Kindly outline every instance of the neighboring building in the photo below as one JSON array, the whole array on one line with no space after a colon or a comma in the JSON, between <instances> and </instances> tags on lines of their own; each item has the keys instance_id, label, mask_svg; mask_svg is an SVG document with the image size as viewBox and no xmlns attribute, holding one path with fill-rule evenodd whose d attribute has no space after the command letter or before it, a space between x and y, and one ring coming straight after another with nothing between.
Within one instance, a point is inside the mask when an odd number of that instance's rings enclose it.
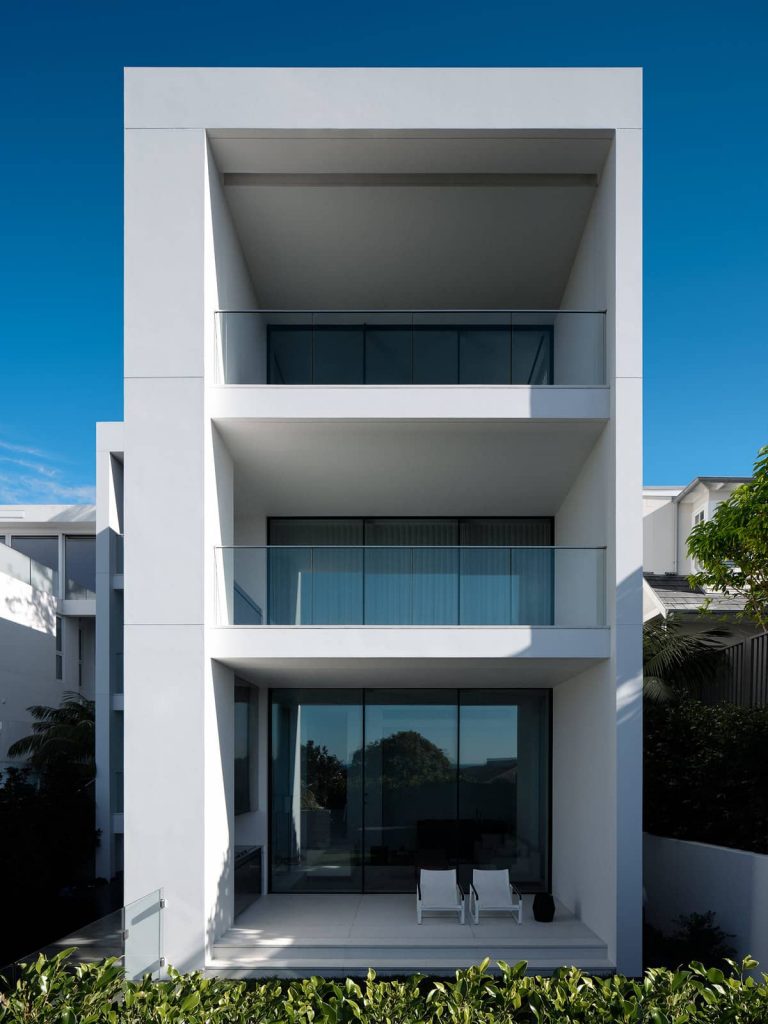
<instances>
[{"instance_id":1,"label":"neighboring building","mask_svg":"<svg viewBox=\"0 0 768 1024\"><path fill-rule=\"evenodd\" d=\"M728 630L736 635L755 633L755 628L749 623L737 620L737 613L743 610L744 602L738 595L708 594L702 588L692 589L687 578L697 570L687 551L687 539L694 526L711 518L719 504L728 499L736 488L752 478L748 477L698 477L685 487L645 487L643 491L643 616L645 621L661 616L674 615L676 620L691 628L711 628L714 620L700 616L705 601L709 611L719 619L718 626L727 618Z\"/></svg>"},{"instance_id":2,"label":"neighboring building","mask_svg":"<svg viewBox=\"0 0 768 1024\"><path fill-rule=\"evenodd\" d=\"M11 758L7 750L18 740L32 733L33 719L27 709L34 705L58 707L66 692L76 692L93 699L95 691L95 622L96 598L95 551L96 509L91 505L0 505L0 777L9 766L22 767L25 759Z\"/></svg>"},{"instance_id":3,"label":"neighboring building","mask_svg":"<svg viewBox=\"0 0 768 1024\"><path fill-rule=\"evenodd\" d=\"M633 69L129 69L126 73L125 194L125 423L99 428L99 535L124 536L125 900L164 890L165 958L177 968L248 974L426 970L435 974L485 956L525 957L542 972L563 963L640 973L642 916L641 73ZM466 887L474 866L506 867L525 894L525 923L414 921L417 868L452 865ZM552 890L559 910L551 925L531 924L531 893ZM123 630L123 610L114 606L113 651ZM99 814L114 816L103 789Z\"/></svg>"}]
</instances>

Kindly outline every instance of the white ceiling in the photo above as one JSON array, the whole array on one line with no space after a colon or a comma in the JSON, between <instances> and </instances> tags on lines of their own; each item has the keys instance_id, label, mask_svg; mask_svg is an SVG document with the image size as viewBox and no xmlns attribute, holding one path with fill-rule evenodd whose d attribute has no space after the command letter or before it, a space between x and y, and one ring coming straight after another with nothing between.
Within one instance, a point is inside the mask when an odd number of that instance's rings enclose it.
<instances>
[{"instance_id":1,"label":"white ceiling","mask_svg":"<svg viewBox=\"0 0 768 1024\"><path fill-rule=\"evenodd\" d=\"M592 187L543 188L379 186L347 187L235 186L227 189L227 196L240 236L260 307L269 308L520 308L558 308L593 196Z\"/></svg>"},{"instance_id":2,"label":"white ceiling","mask_svg":"<svg viewBox=\"0 0 768 1024\"><path fill-rule=\"evenodd\" d=\"M458 658L326 659L272 659L266 658L224 659L224 663L257 685L279 686L420 687L552 687L572 678L598 662L594 659L556 658L526 658L519 656L512 658L462 659Z\"/></svg>"},{"instance_id":3,"label":"white ceiling","mask_svg":"<svg viewBox=\"0 0 768 1024\"><path fill-rule=\"evenodd\" d=\"M605 423L597 421L573 421L565 432L560 423L548 421L487 422L335 421L267 421L236 419L216 422L233 458L235 517L291 515L340 516L348 515L555 515Z\"/></svg>"},{"instance_id":4,"label":"white ceiling","mask_svg":"<svg viewBox=\"0 0 768 1024\"><path fill-rule=\"evenodd\" d=\"M595 192L609 140L590 136L528 137L458 133L454 135L388 136L333 134L313 137L285 134L265 138L240 133L210 140L261 308L556 308L559 304ZM482 184L455 176L468 175L525 175L511 183ZM326 175L374 175L365 184L326 185ZM381 183L392 175L430 176L429 184ZM290 175L318 175L313 184L296 184ZM274 176L287 175L278 185Z\"/></svg>"}]
</instances>

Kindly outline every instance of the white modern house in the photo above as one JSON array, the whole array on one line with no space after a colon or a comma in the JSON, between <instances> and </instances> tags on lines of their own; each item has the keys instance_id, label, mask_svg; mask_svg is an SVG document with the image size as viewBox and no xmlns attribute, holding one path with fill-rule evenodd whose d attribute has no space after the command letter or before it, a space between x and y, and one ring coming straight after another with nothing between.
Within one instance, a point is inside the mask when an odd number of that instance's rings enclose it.
<instances>
[{"instance_id":1,"label":"white modern house","mask_svg":"<svg viewBox=\"0 0 768 1024\"><path fill-rule=\"evenodd\" d=\"M28 505L0 505L0 780L7 767L21 767L25 759L11 758L7 751L18 740L32 733L33 720L27 709L34 705L57 707L67 691L93 699L95 691L96 597L95 552L96 508L92 505Z\"/></svg>"},{"instance_id":2,"label":"white modern house","mask_svg":"<svg viewBox=\"0 0 768 1024\"><path fill-rule=\"evenodd\" d=\"M99 531L124 538L125 602L111 645L124 649L124 857L126 902L162 888L166 902L163 953L174 966L230 974L444 971L490 956L528 960L535 971L565 963L637 973L641 965L642 818L641 213L641 73L635 69L198 69L127 69L125 149L125 422L99 428ZM415 918L418 869L454 867L465 893L474 868L504 868L523 895L523 919ZM558 908L553 923L533 921L530 900L540 891L552 891Z\"/></svg>"}]
</instances>

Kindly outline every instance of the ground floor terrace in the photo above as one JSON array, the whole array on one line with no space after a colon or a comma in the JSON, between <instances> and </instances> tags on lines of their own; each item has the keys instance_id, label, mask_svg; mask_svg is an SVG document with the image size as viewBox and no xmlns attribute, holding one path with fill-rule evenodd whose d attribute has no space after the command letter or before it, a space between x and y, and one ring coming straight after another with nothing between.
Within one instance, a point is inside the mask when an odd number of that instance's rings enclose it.
<instances>
[{"instance_id":1,"label":"ground floor terrace","mask_svg":"<svg viewBox=\"0 0 768 1024\"><path fill-rule=\"evenodd\" d=\"M528 962L530 973L548 973L564 964L573 964L593 972L610 972L613 968L605 942L559 901L552 923L536 922L532 913L532 896L524 896L523 922L518 925L510 914L482 915L476 925L468 913L462 926L456 914L426 914L421 925L416 922L415 894L397 894L271 894L261 897L236 917L233 925L216 941L206 967L207 973L241 977L291 976L361 976L372 966L380 974L413 974L447 975L490 957L492 961Z\"/></svg>"},{"instance_id":2,"label":"ground floor terrace","mask_svg":"<svg viewBox=\"0 0 768 1024\"><path fill-rule=\"evenodd\" d=\"M202 707L191 702L176 667L167 675L172 690L145 686L144 716L136 699L126 703L126 895L129 900L161 887L167 898L164 928L165 956L176 968L255 972L350 970L356 956L378 969L448 971L489 956L528 960L542 971L555 961L599 968L614 965L625 974L639 970L642 918L641 837L642 729L639 679L611 653L580 655L563 642L544 658L531 638L530 651L517 655L518 631L501 628L485 643L486 656L447 657L432 635L430 656L397 651L398 632L390 638L390 655L359 653L358 631L329 630L336 646L353 645L355 655L308 658L302 647L314 639L286 626L295 642L278 657L247 651L210 658ZM522 925L507 917L460 925L454 918L428 918L416 925L416 887L420 869L454 869L465 893L477 868L505 870L526 901ZM530 902L540 892L551 893L558 907L553 923L534 922ZM149 728L158 746L146 742Z\"/></svg>"},{"instance_id":3,"label":"ground floor terrace","mask_svg":"<svg viewBox=\"0 0 768 1024\"><path fill-rule=\"evenodd\" d=\"M528 686L476 685L381 686L309 685L295 673L262 687L235 671L229 677L234 697L233 770L230 865L219 881L219 897L205 965L213 973L257 976L320 973L408 972L448 973L484 959L527 960L532 971L546 972L566 963L601 972L616 967L618 942L639 936L640 914L621 916L618 886L617 750L621 740L616 683L606 659L550 687L543 678ZM466 895L475 869L504 869L524 900L523 922L519 925L511 915L484 915L461 926L455 915L431 915L416 923L416 885L421 869L454 869ZM535 921L531 907L536 893L553 893L557 910L553 922ZM632 821L626 830L640 832L640 821Z\"/></svg>"}]
</instances>

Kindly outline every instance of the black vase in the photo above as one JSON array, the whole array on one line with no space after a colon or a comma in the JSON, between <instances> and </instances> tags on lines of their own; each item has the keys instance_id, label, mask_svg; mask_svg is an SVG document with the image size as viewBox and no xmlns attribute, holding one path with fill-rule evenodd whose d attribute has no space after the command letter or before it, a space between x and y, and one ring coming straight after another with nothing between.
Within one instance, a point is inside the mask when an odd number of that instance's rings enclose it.
<instances>
[{"instance_id":1,"label":"black vase","mask_svg":"<svg viewBox=\"0 0 768 1024\"><path fill-rule=\"evenodd\" d=\"M555 905L553 897L550 893L538 893L534 896L533 905L533 915L536 921L543 922L552 922L555 912Z\"/></svg>"}]
</instances>

